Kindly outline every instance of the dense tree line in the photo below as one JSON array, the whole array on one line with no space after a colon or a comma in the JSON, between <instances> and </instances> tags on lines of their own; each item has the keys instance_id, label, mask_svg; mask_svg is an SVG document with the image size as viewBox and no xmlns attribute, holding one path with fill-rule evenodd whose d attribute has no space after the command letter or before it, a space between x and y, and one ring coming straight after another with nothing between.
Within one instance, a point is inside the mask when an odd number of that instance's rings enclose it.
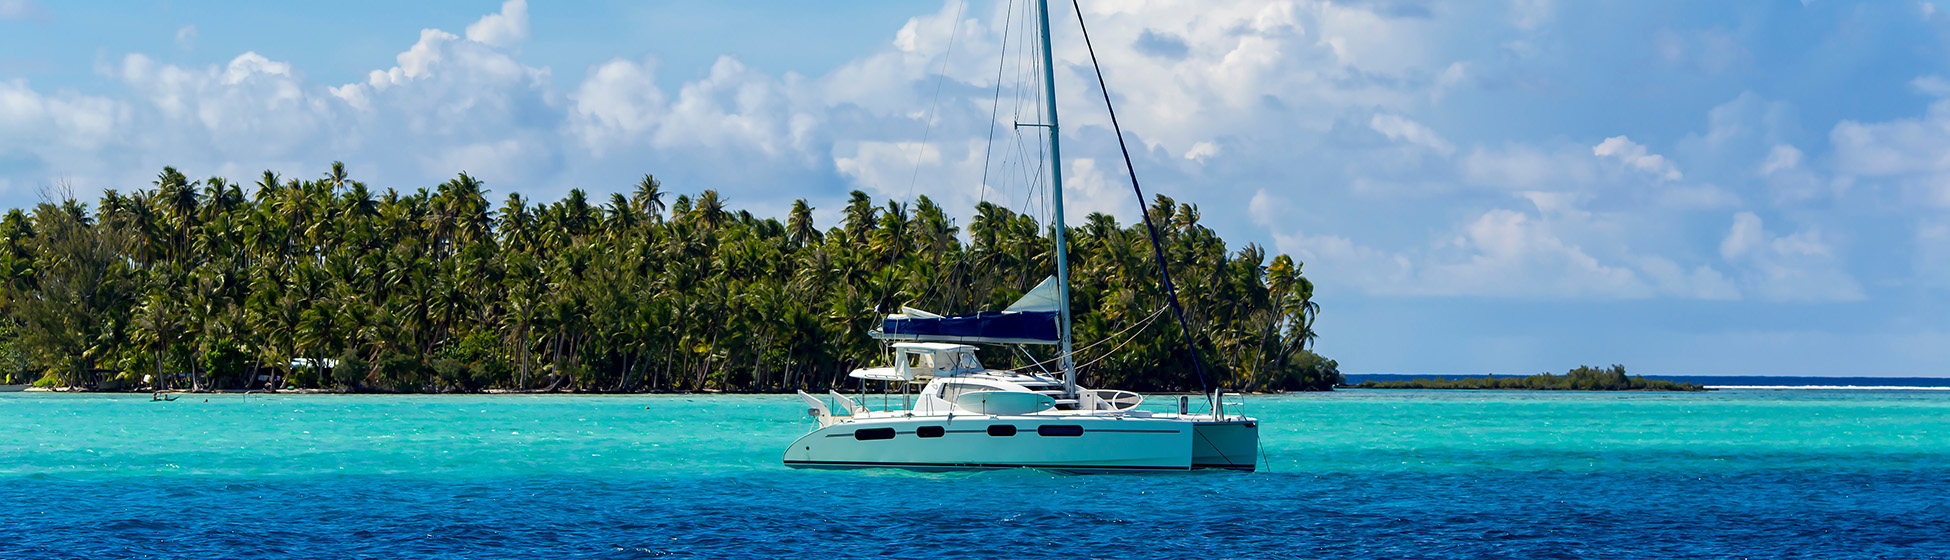
<instances>
[{"instance_id":1,"label":"dense tree line","mask_svg":"<svg viewBox=\"0 0 1950 560\"><path fill-rule=\"evenodd\" d=\"M1491 376L1454 379L1438 378L1397 381L1364 381L1355 387L1361 388L1402 389L1462 389L1485 390L1500 389L1533 390L1628 391L1704 391L1709 389L1698 384L1651 379L1640 376L1627 376L1624 366L1615 364L1609 368L1577 367L1560 376L1547 373L1529 376Z\"/></svg>"},{"instance_id":2,"label":"dense tree line","mask_svg":"<svg viewBox=\"0 0 1950 560\"><path fill-rule=\"evenodd\" d=\"M549 204L509 194L497 207L482 182L464 173L429 190L376 192L335 165L318 180L288 180L268 171L248 187L218 176L196 181L165 167L147 189L105 192L94 206L70 196L0 217L0 365L9 381L85 387L132 386L197 389L290 387L419 392L496 389L602 391L820 389L845 386L847 371L884 361L883 346L868 336L883 314L904 305L947 314L999 309L1053 272L1050 227L991 203L978 206L966 234L930 199L881 203L856 190L835 227L820 229L806 200L796 201L783 221L732 209L717 191L671 197L653 176L601 201L578 189ZM1233 390L1326 389L1341 380L1335 364L1308 351L1317 306L1299 263L1251 244L1235 252L1199 222L1199 209L1160 196L1148 210L1159 225L1199 344L1222 385ZM1176 323L1155 318L1164 301L1145 231L1096 213L1071 230L1078 357L1087 384L1145 390L1197 389ZM1027 367L1052 355L1047 347L983 350L990 365Z\"/></svg>"}]
</instances>

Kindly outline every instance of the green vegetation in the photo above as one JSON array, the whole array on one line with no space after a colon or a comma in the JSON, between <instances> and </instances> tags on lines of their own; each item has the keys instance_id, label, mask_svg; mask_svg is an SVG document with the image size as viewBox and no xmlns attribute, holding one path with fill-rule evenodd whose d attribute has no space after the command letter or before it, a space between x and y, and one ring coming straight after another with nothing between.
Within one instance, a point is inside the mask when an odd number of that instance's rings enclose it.
<instances>
[{"instance_id":1,"label":"green vegetation","mask_svg":"<svg viewBox=\"0 0 1950 560\"><path fill-rule=\"evenodd\" d=\"M881 361L881 346L866 335L887 311L906 305L946 314L999 309L1052 273L1050 228L991 203L979 204L965 236L932 200L881 203L854 191L837 228L818 229L807 201L796 201L783 222L734 209L716 190L671 199L658 181L647 175L627 193L593 201L580 189L546 205L512 193L494 207L482 182L464 173L430 190L374 192L335 164L321 179L288 181L267 170L250 190L219 176L196 182L166 167L147 189L105 192L95 209L71 197L0 217L0 366L46 385L94 387L113 385L200 389L284 387L415 392L548 389L582 391L710 390L763 391L844 387L848 370ZM1308 351L1318 307L1299 263L1251 244L1235 252L1199 222L1198 209L1160 196L1148 210L1158 222L1198 344L1221 385L1232 390L1325 390L1342 380L1335 364ZM1198 386L1174 320L1145 321L1165 305L1143 227L1123 227L1109 215L1095 214L1070 231L1079 360L1087 384L1144 390L1195 390ZM995 348L982 356L997 367L1050 358L1050 348L1033 348L1031 358Z\"/></svg>"},{"instance_id":2,"label":"green vegetation","mask_svg":"<svg viewBox=\"0 0 1950 560\"><path fill-rule=\"evenodd\" d=\"M1532 390L1627 391L1704 391L1709 389L1697 384L1646 379L1640 376L1627 376L1624 366L1615 364L1609 368L1578 367L1561 376L1546 373L1524 377L1493 377L1450 379L1440 378L1399 381L1363 381L1356 388L1381 389L1465 389L1480 390L1499 389Z\"/></svg>"}]
</instances>

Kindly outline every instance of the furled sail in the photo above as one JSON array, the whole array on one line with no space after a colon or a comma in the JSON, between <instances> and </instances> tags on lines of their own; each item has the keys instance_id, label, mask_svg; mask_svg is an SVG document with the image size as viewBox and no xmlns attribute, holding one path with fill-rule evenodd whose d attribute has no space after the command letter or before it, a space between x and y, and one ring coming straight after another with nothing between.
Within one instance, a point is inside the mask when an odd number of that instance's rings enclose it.
<instances>
[{"instance_id":1,"label":"furled sail","mask_svg":"<svg viewBox=\"0 0 1950 560\"><path fill-rule=\"evenodd\" d=\"M1055 301L1056 287L1053 279L1047 279L1002 312L982 312L966 315L944 316L904 307L902 313L886 316L880 329L872 335L883 340L967 343L1024 344L1057 344L1060 339Z\"/></svg>"}]
</instances>

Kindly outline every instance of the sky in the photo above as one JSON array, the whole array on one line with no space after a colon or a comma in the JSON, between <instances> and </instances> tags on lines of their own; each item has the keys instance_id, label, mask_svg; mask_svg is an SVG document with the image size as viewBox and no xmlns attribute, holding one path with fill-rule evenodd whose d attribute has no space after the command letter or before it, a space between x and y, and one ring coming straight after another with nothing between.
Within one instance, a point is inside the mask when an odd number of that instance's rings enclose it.
<instances>
[{"instance_id":1,"label":"sky","mask_svg":"<svg viewBox=\"0 0 1950 560\"><path fill-rule=\"evenodd\" d=\"M1293 255L1318 286L1318 349L1351 373L1529 373L1617 363L1638 374L1950 377L1950 17L1929 1L1397 0L1393 1L1081 0L1083 11L1145 189L1198 206L1203 222L1233 244ZM832 226L848 190L905 200L926 194L966 221L983 199L1047 216L1035 176L1037 115L1023 49L1020 0L784 2L469 1L282 3L0 0L0 206L27 207L61 184L82 195L146 187L163 166L248 183L268 168L287 177L317 177L335 160L373 187L418 190L465 171L483 179L495 200L513 192L550 201L577 187L605 197L650 172L679 194L717 188L733 206L779 217L795 198L811 200L821 226ZM1127 224L1139 217L1070 4L1051 3L1068 216L1107 211Z\"/></svg>"}]
</instances>

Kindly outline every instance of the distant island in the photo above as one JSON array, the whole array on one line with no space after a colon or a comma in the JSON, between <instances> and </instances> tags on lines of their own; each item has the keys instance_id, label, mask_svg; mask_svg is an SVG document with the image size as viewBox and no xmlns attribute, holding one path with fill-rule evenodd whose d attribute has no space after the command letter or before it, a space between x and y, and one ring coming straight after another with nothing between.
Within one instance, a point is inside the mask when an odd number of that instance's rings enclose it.
<instances>
[{"instance_id":1,"label":"distant island","mask_svg":"<svg viewBox=\"0 0 1950 560\"><path fill-rule=\"evenodd\" d=\"M1707 391L1711 389L1698 384L1649 379L1639 376L1627 376L1624 366L1615 364L1608 368L1578 367L1561 376L1548 373L1529 376L1515 376L1497 377L1493 375L1455 379L1440 378L1418 379L1403 381L1365 381L1352 387L1366 389L1451 389L1474 390L1564 390L1587 391Z\"/></svg>"}]
</instances>

